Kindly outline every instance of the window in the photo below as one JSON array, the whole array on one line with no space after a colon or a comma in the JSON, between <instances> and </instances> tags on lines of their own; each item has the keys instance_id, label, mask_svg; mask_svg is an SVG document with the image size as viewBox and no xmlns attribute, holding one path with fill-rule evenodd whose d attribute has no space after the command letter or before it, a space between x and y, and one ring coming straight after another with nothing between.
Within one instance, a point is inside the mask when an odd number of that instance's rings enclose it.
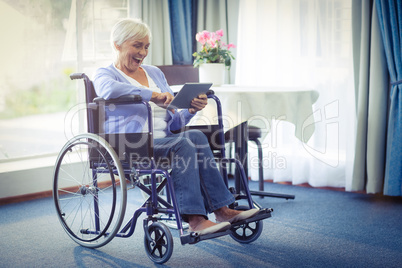
<instances>
[{"instance_id":1,"label":"window","mask_svg":"<svg viewBox=\"0 0 402 268\"><path fill-rule=\"evenodd\" d=\"M121 0L96 0L87 1L75 0L67 1L37 0L33 1L19 0L6 0L0 2L0 24L2 35L1 53L0 88L0 162L29 157L53 154L57 154L65 143L70 133L80 131L74 108L82 102L83 87L69 79L70 74L79 70L89 74L104 61L110 62L111 58L109 40L110 25L115 23L116 18L127 17L128 2Z\"/></svg>"}]
</instances>

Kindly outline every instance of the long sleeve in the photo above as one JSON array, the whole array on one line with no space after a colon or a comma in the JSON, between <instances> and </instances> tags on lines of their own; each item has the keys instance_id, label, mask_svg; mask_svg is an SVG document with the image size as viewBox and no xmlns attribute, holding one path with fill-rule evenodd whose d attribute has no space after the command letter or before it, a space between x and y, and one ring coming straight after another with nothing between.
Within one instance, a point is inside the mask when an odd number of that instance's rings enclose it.
<instances>
[{"instance_id":1,"label":"long sleeve","mask_svg":"<svg viewBox=\"0 0 402 268\"><path fill-rule=\"evenodd\" d=\"M149 101L152 95L152 91L147 89L137 87L128 82L128 81L111 66L107 68L102 68L98 69L95 75L94 80L94 85L97 95L105 99L117 98L124 95L134 94L139 95L143 98L143 100Z\"/></svg>"}]
</instances>

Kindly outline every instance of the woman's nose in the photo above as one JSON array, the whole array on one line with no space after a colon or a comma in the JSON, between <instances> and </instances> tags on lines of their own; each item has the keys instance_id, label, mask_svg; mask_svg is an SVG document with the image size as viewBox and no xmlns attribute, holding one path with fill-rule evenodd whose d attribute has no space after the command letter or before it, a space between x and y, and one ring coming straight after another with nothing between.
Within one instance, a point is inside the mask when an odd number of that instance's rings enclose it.
<instances>
[{"instance_id":1,"label":"woman's nose","mask_svg":"<svg viewBox=\"0 0 402 268\"><path fill-rule=\"evenodd\" d=\"M147 50L145 48L141 48L143 49L140 49L139 53L141 54L139 55L145 56L143 55L147 55Z\"/></svg>"}]
</instances>

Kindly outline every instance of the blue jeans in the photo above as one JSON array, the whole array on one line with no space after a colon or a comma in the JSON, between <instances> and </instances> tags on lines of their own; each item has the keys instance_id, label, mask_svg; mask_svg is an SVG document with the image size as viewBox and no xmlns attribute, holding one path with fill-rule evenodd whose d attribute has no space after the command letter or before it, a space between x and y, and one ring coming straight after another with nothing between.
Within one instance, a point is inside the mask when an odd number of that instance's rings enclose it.
<instances>
[{"instance_id":1,"label":"blue jeans","mask_svg":"<svg viewBox=\"0 0 402 268\"><path fill-rule=\"evenodd\" d=\"M220 173L209 145L206 137L200 130L190 130L177 134L173 134L166 137L154 140L154 153L156 161L163 159L170 159L172 170L172 179L179 210L182 215L202 215L207 217L207 214L212 212L235 201L233 196L227 188Z\"/></svg>"}]
</instances>

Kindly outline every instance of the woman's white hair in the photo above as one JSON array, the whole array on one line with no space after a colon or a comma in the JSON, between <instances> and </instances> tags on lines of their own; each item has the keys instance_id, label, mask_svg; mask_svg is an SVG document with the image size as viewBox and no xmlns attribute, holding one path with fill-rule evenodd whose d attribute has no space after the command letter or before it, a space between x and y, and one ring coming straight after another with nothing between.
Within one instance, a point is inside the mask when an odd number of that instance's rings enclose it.
<instances>
[{"instance_id":1,"label":"woman's white hair","mask_svg":"<svg viewBox=\"0 0 402 268\"><path fill-rule=\"evenodd\" d=\"M147 24L146 24L139 19L131 19L127 18L119 21L114 25L111 31L110 41L111 43L112 49L116 52L115 44L118 46L122 45L125 41L130 40L138 40L148 36L150 41L152 37L151 32Z\"/></svg>"}]
</instances>

